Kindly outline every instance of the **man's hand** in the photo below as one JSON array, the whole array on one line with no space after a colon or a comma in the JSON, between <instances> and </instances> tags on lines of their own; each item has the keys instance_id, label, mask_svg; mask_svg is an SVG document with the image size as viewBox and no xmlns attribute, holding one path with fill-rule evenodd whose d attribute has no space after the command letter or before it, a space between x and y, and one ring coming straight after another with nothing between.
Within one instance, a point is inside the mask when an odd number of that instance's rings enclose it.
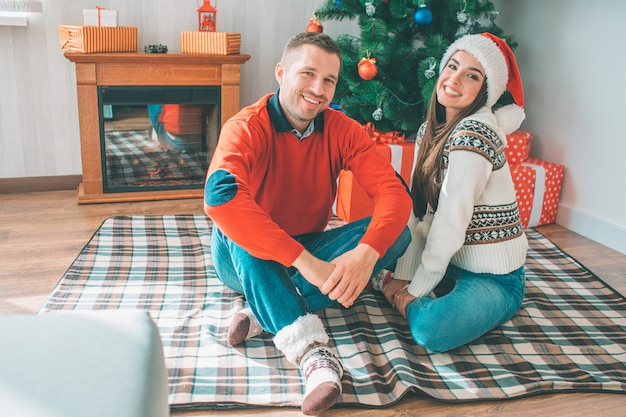
<instances>
[{"instance_id":1,"label":"man's hand","mask_svg":"<svg viewBox=\"0 0 626 417\"><path fill-rule=\"evenodd\" d=\"M352 307L351 306L367 285L379 256L378 252L368 245L360 243L357 247L330 261L336 266L326 281L320 288L321 292L328 295L330 299L337 301L346 308Z\"/></svg>"},{"instance_id":2,"label":"man's hand","mask_svg":"<svg viewBox=\"0 0 626 417\"><path fill-rule=\"evenodd\" d=\"M314 256L308 251L304 250L296 259L293 263L293 266L297 268L304 278L312 284L320 288L322 287L335 268L333 264L322 260Z\"/></svg>"},{"instance_id":3,"label":"man's hand","mask_svg":"<svg viewBox=\"0 0 626 417\"><path fill-rule=\"evenodd\" d=\"M393 279L383 286L383 293L390 304L396 308L401 313L404 318L406 318L406 308L416 297L412 296L408 291L407 286L409 282L402 280Z\"/></svg>"}]
</instances>

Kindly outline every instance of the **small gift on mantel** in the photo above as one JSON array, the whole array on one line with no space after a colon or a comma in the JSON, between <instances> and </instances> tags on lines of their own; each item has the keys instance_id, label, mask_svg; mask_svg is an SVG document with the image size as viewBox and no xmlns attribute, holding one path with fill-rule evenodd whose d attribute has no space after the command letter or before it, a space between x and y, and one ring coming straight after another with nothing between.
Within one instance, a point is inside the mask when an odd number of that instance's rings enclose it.
<instances>
[{"instance_id":1,"label":"small gift on mantel","mask_svg":"<svg viewBox=\"0 0 626 417\"><path fill-rule=\"evenodd\" d=\"M83 9L83 25L90 26L117 27L118 23L117 21L118 15L117 10L111 10L103 8L96 6L96 9Z\"/></svg>"},{"instance_id":2,"label":"small gift on mantel","mask_svg":"<svg viewBox=\"0 0 626 417\"><path fill-rule=\"evenodd\" d=\"M229 32L193 31L183 31L181 34L181 53L200 54L222 55L239 54L242 41L241 33Z\"/></svg>"},{"instance_id":3,"label":"small gift on mantel","mask_svg":"<svg viewBox=\"0 0 626 417\"><path fill-rule=\"evenodd\" d=\"M376 151L389 161L393 167L400 175L406 183L410 183L411 172L414 153L415 142L407 141L401 132L378 132L371 122L363 126L376 144ZM338 189L335 210L336 215L348 223L372 215L374 205L372 200L350 171L341 171L338 182Z\"/></svg>"},{"instance_id":4,"label":"small gift on mantel","mask_svg":"<svg viewBox=\"0 0 626 417\"><path fill-rule=\"evenodd\" d=\"M59 25L59 31L61 50L68 52L93 53L100 52L137 52L138 36L138 32L137 27L115 27L93 26L63 25Z\"/></svg>"}]
</instances>

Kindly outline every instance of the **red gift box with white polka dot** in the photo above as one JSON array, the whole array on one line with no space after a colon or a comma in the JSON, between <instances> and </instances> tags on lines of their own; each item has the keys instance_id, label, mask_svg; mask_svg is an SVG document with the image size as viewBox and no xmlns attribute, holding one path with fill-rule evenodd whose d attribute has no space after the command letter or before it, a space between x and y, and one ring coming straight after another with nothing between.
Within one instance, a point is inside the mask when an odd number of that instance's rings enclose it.
<instances>
[{"instance_id":1,"label":"red gift box with white polka dot","mask_svg":"<svg viewBox=\"0 0 626 417\"><path fill-rule=\"evenodd\" d=\"M519 206L523 227L534 227L554 223L556 219L564 172L564 166L532 158L518 165L511 165L511 170Z\"/></svg>"},{"instance_id":2,"label":"red gift box with white polka dot","mask_svg":"<svg viewBox=\"0 0 626 417\"><path fill-rule=\"evenodd\" d=\"M507 145L505 148L507 159L510 165L517 165L526 161L529 157L532 138L532 132L517 130L508 135L507 136Z\"/></svg>"},{"instance_id":3,"label":"red gift box with white polka dot","mask_svg":"<svg viewBox=\"0 0 626 417\"><path fill-rule=\"evenodd\" d=\"M525 229L528 225L533 205L533 201L536 177L535 170L530 167L522 165L510 165L511 174L514 184L521 220L523 226Z\"/></svg>"}]
</instances>

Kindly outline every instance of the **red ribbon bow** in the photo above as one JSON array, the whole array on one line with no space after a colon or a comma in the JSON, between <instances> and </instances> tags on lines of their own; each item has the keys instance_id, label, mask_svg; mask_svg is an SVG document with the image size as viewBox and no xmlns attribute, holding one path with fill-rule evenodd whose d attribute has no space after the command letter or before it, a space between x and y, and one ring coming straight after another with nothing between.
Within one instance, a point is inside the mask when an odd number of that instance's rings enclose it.
<instances>
[{"instance_id":1,"label":"red ribbon bow","mask_svg":"<svg viewBox=\"0 0 626 417\"><path fill-rule=\"evenodd\" d=\"M105 8L103 7L96 6L98 17L98 26L101 26L101 15L100 11L103 10L105 10Z\"/></svg>"},{"instance_id":2,"label":"red ribbon bow","mask_svg":"<svg viewBox=\"0 0 626 417\"><path fill-rule=\"evenodd\" d=\"M376 143L393 144L401 143L405 141L405 134L397 131L389 132L380 132L375 129L373 122L368 122L363 128Z\"/></svg>"}]
</instances>

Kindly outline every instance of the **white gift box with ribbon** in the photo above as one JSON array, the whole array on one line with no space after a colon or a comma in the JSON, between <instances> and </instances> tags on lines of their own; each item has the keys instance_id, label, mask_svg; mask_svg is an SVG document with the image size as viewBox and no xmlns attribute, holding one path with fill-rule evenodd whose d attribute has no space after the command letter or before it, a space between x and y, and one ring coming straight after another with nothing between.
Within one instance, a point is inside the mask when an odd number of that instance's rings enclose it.
<instances>
[{"instance_id":1,"label":"white gift box with ribbon","mask_svg":"<svg viewBox=\"0 0 626 417\"><path fill-rule=\"evenodd\" d=\"M113 27L117 27L118 14L117 10L112 10L101 8L97 8L95 9L83 9L83 24L86 26L96 26Z\"/></svg>"}]
</instances>

